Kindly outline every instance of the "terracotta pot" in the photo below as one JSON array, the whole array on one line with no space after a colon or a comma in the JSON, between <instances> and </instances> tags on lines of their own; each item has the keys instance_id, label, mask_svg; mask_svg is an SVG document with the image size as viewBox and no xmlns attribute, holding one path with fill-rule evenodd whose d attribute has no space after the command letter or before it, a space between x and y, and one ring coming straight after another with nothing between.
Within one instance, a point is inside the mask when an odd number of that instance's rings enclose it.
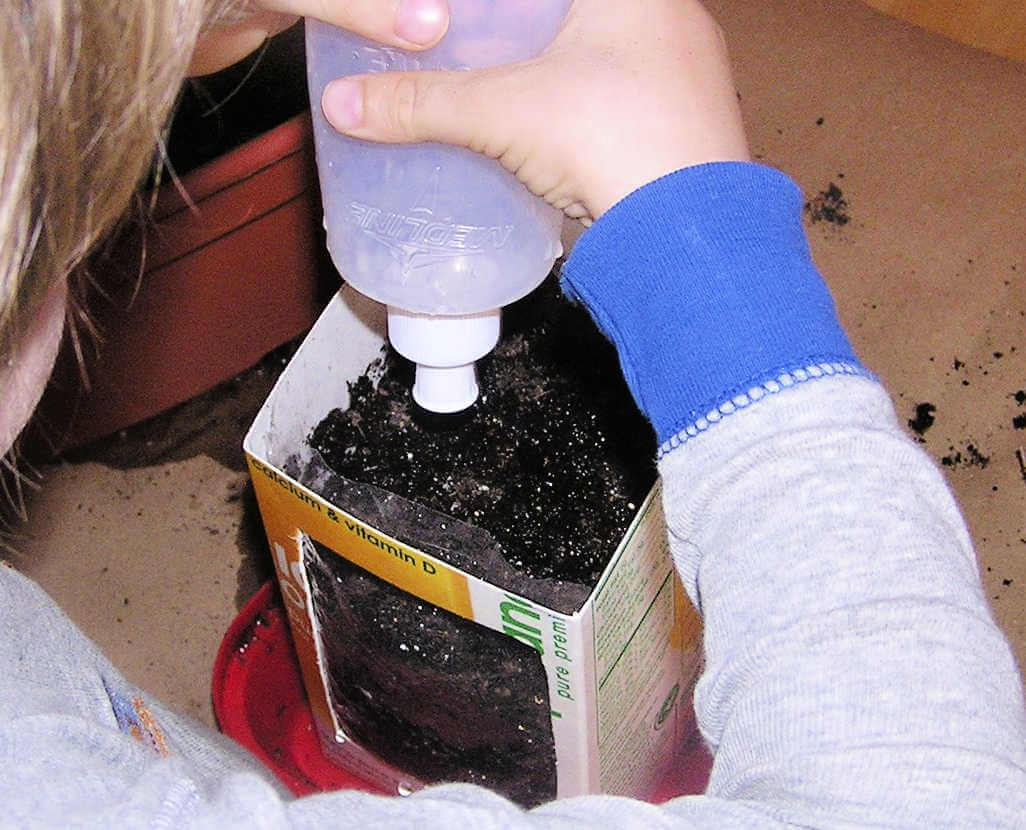
<instances>
[{"instance_id":1,"label":"terracotta pot","mask_svg":"<svg viewBox=\"0 0 1026 830\"><path fill-rule=\"evenodd\" d=\"M169 181L158 190L153 216L143 232L128 233L92 265L98 290L88 306L102 337L95 346L85 340L86 387L74 350L67 341L41 409L52 454L87 442L148 418L209 388L257 362L268 351L305 331L313 322L339 281L323 253L320 203L308 113L303 113L183 176L179 185Z\"/></svg>"}]
</instances>

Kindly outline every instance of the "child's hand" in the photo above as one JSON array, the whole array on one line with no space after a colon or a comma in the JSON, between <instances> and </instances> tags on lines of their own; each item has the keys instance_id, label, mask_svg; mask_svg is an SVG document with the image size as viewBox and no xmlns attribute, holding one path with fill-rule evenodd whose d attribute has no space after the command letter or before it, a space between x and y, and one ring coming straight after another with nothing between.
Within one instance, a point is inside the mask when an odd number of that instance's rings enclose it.
<instances>
[{"instance_id":1,"label":"child's hand","mask_svg":"<svg viewBox=\"0 0 1026 830\"><path fill-rule=\"evenodd\" d=\"M575 0L562 31L540 57L517 64L475 71L372 74L330 83L325 89L322 106L328 121L345 134L382 142L439 141L464 146L497 159L537 194L574 217L590 220L642 185L676 169L705 162L748 159L748 150L722 32L701 5L693 0Z\"/></svg>"},{"instance_id":2,"label":"child's hand","mask_svg":"<svg viewBox=\"0 0 1026 830\"><path fill-rule=\"evenodd\" d=\"M449 12L446 0L253 0L254 12L235 24L213 27L202 37L194 52L189 71L190 75L205 75L231 65L259 47L265 39L289 27L301 16L315 17L383 43L410 50L431 47L442 37L448 25Z\"/></svg>"}]
</instances>

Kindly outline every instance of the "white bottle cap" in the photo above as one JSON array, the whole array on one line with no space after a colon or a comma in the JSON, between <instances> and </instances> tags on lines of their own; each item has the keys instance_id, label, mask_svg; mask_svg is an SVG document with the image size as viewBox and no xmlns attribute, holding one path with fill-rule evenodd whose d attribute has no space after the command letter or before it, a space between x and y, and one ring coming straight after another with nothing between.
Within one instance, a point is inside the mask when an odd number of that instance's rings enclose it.
<instances>
[{"instance_id":1,"label":"white bottle cap","mask_svg":"<svg viewBox=\"0 0 1026 830\"><path fill-rule=\"evenodd\" d=\"M416 375L413 390L413 398L422 408L439 413L452 413L462 411L474 403L479 393L474 363L493 349L499 338L501 313L499 309L468 315L432 315L409 312L393 306L388 306L388 333L391 344L399 353L416 364Z\"/></svg>"}]
</instances>

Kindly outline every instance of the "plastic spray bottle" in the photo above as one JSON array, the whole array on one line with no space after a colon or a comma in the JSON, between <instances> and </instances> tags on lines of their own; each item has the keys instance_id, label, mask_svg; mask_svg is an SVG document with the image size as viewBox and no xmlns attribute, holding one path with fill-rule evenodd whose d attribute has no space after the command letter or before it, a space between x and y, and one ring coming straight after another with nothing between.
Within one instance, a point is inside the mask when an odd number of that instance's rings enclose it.
<instances>
[{"instance_id":1,"label":"plastic spray bottle","mask_svg":"<svg viewBox=\"0 0 1026 830\"><path fill-rule=\"evenodd\" d=\"M342 277L360 292L388 306L388 334L394 349L417 365L412 397L424 409L441 413L458 412L472 405L478 396L475 363L499 342L501 308L531 292L546 276L560 252L561 214L531 193L497 162L468 150L436 144L382 145L341 136L325 121L319 103L324 86L335 77L378 71L433 69L470 69L517 61L538 54L557 33L571 0L450 0L450 28L441 43L419 54L385 47L319 21L306 21L308 79L328 249Z\"/></svg>"}]
</instances>

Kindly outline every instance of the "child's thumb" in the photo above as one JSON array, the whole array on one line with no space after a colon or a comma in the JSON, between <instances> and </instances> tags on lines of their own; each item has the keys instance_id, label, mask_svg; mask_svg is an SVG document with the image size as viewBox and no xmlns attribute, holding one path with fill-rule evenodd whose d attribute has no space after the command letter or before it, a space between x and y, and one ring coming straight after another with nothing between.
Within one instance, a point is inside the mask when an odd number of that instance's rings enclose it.
<instances>
[{"instance_id":1,"label":"child's thumb","mask_svg":"<svg viewBox=\"0 0 1026 830\"><path fill-rule=\"evenodd\" d=\"M391 143L435 141L480 149L477 135L483 124L488 124L488 99L478 94L482 72L421 71L417 72L389 72L340 78L329 83L324 90L321 103L327 121L339 132L358 138Z\"/></svg>"}]
</instances>

